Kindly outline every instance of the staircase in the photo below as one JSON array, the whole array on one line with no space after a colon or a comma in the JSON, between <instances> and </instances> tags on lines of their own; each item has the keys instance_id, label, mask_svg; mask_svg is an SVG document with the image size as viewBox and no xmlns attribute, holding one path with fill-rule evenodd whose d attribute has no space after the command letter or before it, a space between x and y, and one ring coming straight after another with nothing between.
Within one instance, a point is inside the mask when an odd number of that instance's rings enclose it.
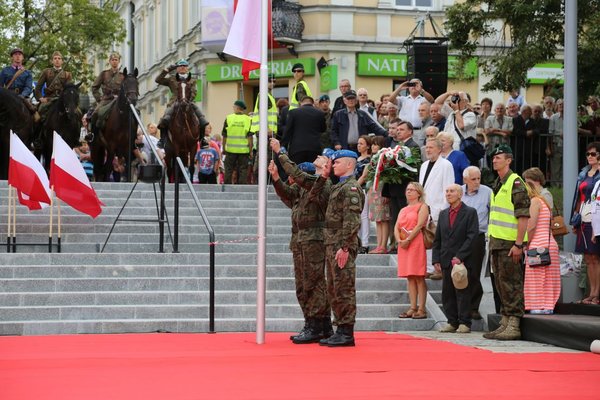
<instances>
[{"instance_id":1,"label":"staircase","mask_svg":"<svg viewBox=\"0 0 600 400\"><path fill-rule=\"evenodd\" d=\"M94 220L63 204L61 208L62 222L62 253L48 253L48 246L37 246L33 243L48 243L49 209L31 212L17 205L17 253L6 253L6 246L0 244L0 335L30 335L80 333L169 332L207 332L209 328L209 277L208 234L186 187L181 190L179 253L173 253L167 228L164 253L158 253L158 223L118 222L103 253L99 253L111 227L133 185L122 183L95 183L94 187L105 206L101 215ZM216 268L215 331L253 331L256 327L257 213L258 186L193 185L216 234ZM408 307L406 281L397 278L395 255L359 255L357 262L357 330L382 330L386 331L431 330L436 320L399 320L396 314ZM302 314L296 300L291 255L288 248L290 233L290 212L268 188L266 330L271 331L297 331L303 326ZM153 185L139 183L122 213L122 219L158 217ZM0 183L0 232L5 244L8 189L5 181ZM439 319L440 281L428 281L432 297L430 313ZM173 213L173 185L167 185L167 209L170 218Z\"/></svg>"}]
</instances>

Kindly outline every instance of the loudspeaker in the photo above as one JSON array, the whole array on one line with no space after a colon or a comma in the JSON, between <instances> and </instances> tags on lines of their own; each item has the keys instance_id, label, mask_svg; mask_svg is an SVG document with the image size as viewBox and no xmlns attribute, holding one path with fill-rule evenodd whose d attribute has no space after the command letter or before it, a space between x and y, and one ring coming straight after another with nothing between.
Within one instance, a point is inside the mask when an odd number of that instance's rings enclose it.
<instances>
[{"instance_id":1,"label":"loudspeaker","mask_svg":"<svg viewBox=\"0 0 600 400\"><path fill-rule=\"evenodd\" d=\"M409 79L417 78L421 80L423 84L423 88L434 97L436 97L446 92L447 88L448 62L448 47L443 45L424 43L414 43L409 49L407 55L407 71Z\"/></svg>"}]
</instances>

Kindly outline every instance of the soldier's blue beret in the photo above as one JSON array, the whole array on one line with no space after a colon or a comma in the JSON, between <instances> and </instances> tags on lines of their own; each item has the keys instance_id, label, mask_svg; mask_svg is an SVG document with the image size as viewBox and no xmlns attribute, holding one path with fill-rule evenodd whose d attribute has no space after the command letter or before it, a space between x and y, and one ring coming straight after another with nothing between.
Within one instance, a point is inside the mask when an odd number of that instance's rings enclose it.
<instances>
[{"instance_id":1,"label":"soldier's blue beret","mask_svg":"<svg viewBox=\"0 0 600 400\"><path fill-rule=\"evenodd\" d=\"M189 66L189 65L188 61L184 59L179 59L181 60L177 61L176 66Z\"/></svg>"},{"instance_id":2,"label":"soldier's blue beret","mask_svg":"<svg viewBox=\"0 0 600 400\"><path fill-rule=\"evenodd\" d=\"M298 164L298 168L302 171L309 174L314 174L316 171L316 169L313 163L309 162L304 162L300 164Z\"/></svg>"},{"instance_id":3,"label":"soldier's blue beret","mask_svg":"<svg viewBox=\"0 0 600 400\"><path fill-rule=\"evenodd\" d=\"M358 156L356 152L349 150L344 149L334 152L334 153L331 158L333 160L348 157L356 159L358 158Z\"/></svg>"},{"instance_id":4,"label":"soldier's blue beret","mask_svg":"<svg viewBox=\"0 0 600 400\"><path fill-rule=\"evenodd\" d=\"M492 155L493 156L501 154L507 154L511 156L513 155L513 152L510 146L505 144L501 144L493 150Z\"/></svg>"},{"instance_id":5,"label":"soldier's blue beret","mask_svg":"<svg viewBox=\"0 0 600 400\"><path fill-rule=\"evenodd\" d=\"M335 152L336 151L330 148L326 148L322 151L322 155L328 158L332 158L332 156Z\"/></svg>"}]
</instances>

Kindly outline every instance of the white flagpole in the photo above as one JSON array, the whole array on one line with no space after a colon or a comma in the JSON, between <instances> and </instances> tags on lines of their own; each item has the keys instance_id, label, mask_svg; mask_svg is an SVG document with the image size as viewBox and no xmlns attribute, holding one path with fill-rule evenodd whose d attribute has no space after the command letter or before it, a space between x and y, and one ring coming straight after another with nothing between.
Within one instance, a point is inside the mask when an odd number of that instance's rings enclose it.
<instances>
[{"instance_id":1,"label":"white flagpole","mask_svg":"<svg viewBox=\"0 0 600 400\"><path fill-rule=\"evenodd\" d=\"M261 0L261 28L260 32L261 48L261 58L259 92L259 144L258 155L259 165L258 174L259 178L258 191L258 238L257 261L258 265L257 278L257 322L256 326L257 344L263 344L265 341L265 310L266 288L266 227L267 217L266 213L267 195L267 161L268 127L267 113L268 105L268 67L267 62L268 48L267 44L268 32L269 0Z\"/></svg>"}]
</instances>

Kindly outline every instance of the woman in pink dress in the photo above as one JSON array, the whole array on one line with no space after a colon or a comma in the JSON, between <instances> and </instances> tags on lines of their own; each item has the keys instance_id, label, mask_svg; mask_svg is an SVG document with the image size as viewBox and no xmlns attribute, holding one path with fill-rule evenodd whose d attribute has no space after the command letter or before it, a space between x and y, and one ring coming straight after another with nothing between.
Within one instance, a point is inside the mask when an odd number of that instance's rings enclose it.
<instances>
[{"instance_id":1,"label":"woman in pink dress","mask_svg":"<svg viewBox=\"0 0 600 400\"><path fill-rule=\"evenodd\" d=\"M398 244L398 277L407 278L410 303L410 308L398 316L402 318L423 319L427 317L425 306L427 295L427 286L425 281L426 267L426 251L421 230L427 222L429 217L429 210L424 198L425 194L422 185L416 182L412 182L407 185L406 192L407 206L401 209L394 230L396 240Z\"/></svg>"},{"instance_id":2,"label":"woman in pink dress","mask_svg":"<svg viewBox=\"0 0 600 400\"><path fill-rule=\"evenodd\" d=\"M526 259L524 286L524 295L525 309L532 314L552 314L559 297L561 288L560 263L558 246L554 238L551 234L550 225L552 210L537 187L532 184L526 179L531 199L530 212L527 229L527 233L529 240L528 249L550 248L551 264L547 266L530 266Z\"/></svg>"}]
</instances>

